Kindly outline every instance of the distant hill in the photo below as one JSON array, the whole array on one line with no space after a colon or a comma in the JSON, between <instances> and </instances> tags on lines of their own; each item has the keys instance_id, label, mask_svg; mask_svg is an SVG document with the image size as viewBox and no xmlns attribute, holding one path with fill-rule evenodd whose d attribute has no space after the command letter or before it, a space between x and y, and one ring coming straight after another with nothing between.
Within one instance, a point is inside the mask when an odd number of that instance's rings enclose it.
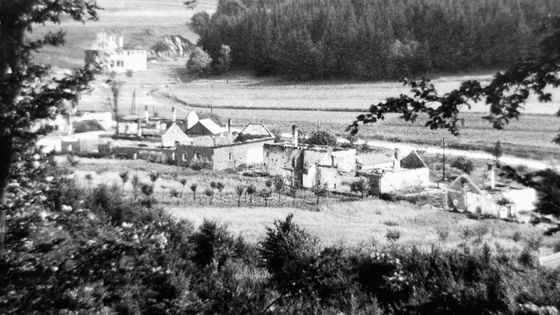
<instances>
[{"instance_id":1,"label":"distant hill","mask_svg":"<svg viewBox=\"0 0 560 315\"><path fill-rule=\"evenodd\" d=\"M61 47L44 49L35 58L41 62L49 63L59 67L68 68L75 68L83 63L84 56L83 49L89 45L95 38L96 34L103 31L123 33L125 44L145 47L149 49L164 37L168 35L179 36L193 43L197 43L198 37L187 24L194 13L205 11L212 12L216 10L217 0L201 0L195 10L188 10L183 4L184 0L98 0L98 4L105 9L99 12L100 21L89 21L84 24L67 20L60 25L37 26L33 34L40 35L50 30L62 29L67 32L65 45Z\"/></svg>"}]
</instances>

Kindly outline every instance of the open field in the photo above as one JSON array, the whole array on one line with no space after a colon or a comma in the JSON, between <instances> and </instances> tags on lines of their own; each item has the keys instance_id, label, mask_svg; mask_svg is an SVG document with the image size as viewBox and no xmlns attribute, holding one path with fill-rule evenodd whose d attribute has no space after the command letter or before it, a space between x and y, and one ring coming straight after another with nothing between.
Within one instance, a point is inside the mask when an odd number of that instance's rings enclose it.
<instances>
[{"instance_id":1,"label":"open field","mask_svg":"<svg viewBox=\"0 0 560 315\"><path fill-rule=\"evenodd\" d=\"M264 78L255 78L244 75L230 75L223 77L197 80L173 86L168 89L169 93L188 103L208 106L247 109L284 109L307 110L360 111L367 109L370 105L401 94L407 94L410 90L399 82L288 82L276 79ZM491 75L466 75L462 76L448 76L436 78L432 81L440 92L446 92L458 87L464 80L478 80L485 84L491 79ZM560 87L551 91L553 95L553 102L546 104L539 103L535 97L531 97L525 108L524 112L528 114L555 114L560 108ZM487 107L482 101L473 105L470 112L488 112Z\"/></svg>"},{"instance_id":2,"label":"open field","mask_svg":"<svg viewBox=\"0 0 560 315\"><path fill-rule=\"evenodd\" d=\"M252 204L242 198L242 207L237 207L233 190L236 184L254 184L259 188L264 187L265 178L250 178L224 172L196 171L175 166L150 163L142 160L81 159L76 167L69 167L61 156L58 163L62 167L67 167L75 172L78 183L92 187L102 184L114 184L121 188L121 181L117 173L128 170L130 175L138 175L141 182L149 182L149 173L156 171L161 174L155 185L155 197L158 204L174 217L191 221L197 226L205 219L217 221L228 226L230 231L237 235L242 235L251 242L257 242L263 237L266 226L271 226L275 220L285 218L289 213L294 213L294 221L319 238L323 246L343 243L352 246L375 243L389 243L385 236L388 231L399 231L400 237L397 242L401 244L409 244L427 248L434 245L453 249L463 243L478 245L486 242L493 246L520 251L530 242L537 242L543 231L540 227L497 220L473 220L462 214L448 212L436 207L417 205L406 202L388 202L376 199L367 199L363 200L333 196L316 206L313 195L308 192L299 191L295 206L289 197L281 195L282 201L278 203L276 194L273 195L268 207L264 207L263 201L256 195ZM221 194L217 193L212 205L201 192L213 180L224 182L226 187ZM560 239L556 237L543 237L539 252L543 255L552 252L552 248ZM178 199L170 197L169 192L172 188L181 189L177 180L183 178L187 180L184 196ZM188 187L195 182L200 186L197 201L193 201L192 195ZM131 194L132 188L129 181L123 188L126 193ZM517 231L520 239L514 240Z\"/></svg>"},{"instance_id":3,"label":"open field","mask_svg":"<svg viewBox=\"0 0 560 315\"><path fill-rule=\"evenodd\" d=\"M433 245L449 248L455 248L464 242L475 244L487 243L504 248L519 250L526 246L525 241L538 238L543 231L530 225L507 222L499 220L477 220L469 219L464 215L430 207L420 207L403 202L391 203L380 200L367 200L351 202L328 204L324 205L316 212L290 208L252 208L180 207L174 206L166 207L167 211L175 217L192 221L197 227L205 219L214 220L227 225L231 231L251 241L259 241L264 235L266 226L271 226L274 220L283 219L290 213L294 213L294 222L300 225L312 234L318 237L323 245L343 244L353 246L370 243L389 243L386 237L387 231L400 231L398 243L418 246L422 248L429 248ZM558 236L544 238L542 251L544 255L552 250L547 247L559 241ZM518 231L522 236L522 240L516 242L511 238Z\"/></svg>"}]
</instances>

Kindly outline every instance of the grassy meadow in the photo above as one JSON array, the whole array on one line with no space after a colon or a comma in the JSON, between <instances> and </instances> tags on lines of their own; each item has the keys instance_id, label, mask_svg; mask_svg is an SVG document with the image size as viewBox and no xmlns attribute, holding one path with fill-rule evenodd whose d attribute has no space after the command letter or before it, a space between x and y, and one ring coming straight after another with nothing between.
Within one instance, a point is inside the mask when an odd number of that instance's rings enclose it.
<instances>
[{"instance_id":1,"label":"grassy meadow","mask_svg":"<svg viewBox=\"0 0 560 315\"><path fill-rule=\"evenodd\" d=\"M414 204L405 201L391 202L375 199L333 195L316 205L315 197L309 192L299 191L294 204L292 198L282 194L279 199L275 192L265 208L262 198L255 194L252 204L243 197L241 207L237 207L237 196L234 191L236 185L254 184L259 190L265 187L266 178L245 177L234 173L204 171L196 171L176 166L151 163L140 160L83 159L75 166L68 165L63 158L59 158L59 165L73 170L78 183L87 187L94 187L100 184L115 185L116 189L121 189L132 198L132 188L130 180L123 186L118 172L128 171L130 177L137 175L142 183L149 183L149 173L158 171L161 177L155 182L154 196L158 204L174 217L191 221L198 227L206 218L227 225L230 231L252 242L257 242L263 237L266 226L271 226L275 220L285 218L289 213L294 213L294 221L319 238L322 245L344 244L350 246L378 243L385 244L394 242L428 248L434 245L446 248L454 248L462 244L480 245L484 243L519 252L529 244L539 247L542 255L552 252L552 247L559 241L558 237L541 237L543 230L539 227L500 220L473 220L462 214L449 212L437 207L420 203ZM221 181L226 186L222 193L216 192L212 203L203 193L211 181ZM172 197L169 192L173 189L182 190L179 180L184 178L187 182L182 197ZM189 188L192 183L198 183L196 202ZM400 235L396 241L389 241L386 236L389 231Z\"/></svg>"}]
</instances>

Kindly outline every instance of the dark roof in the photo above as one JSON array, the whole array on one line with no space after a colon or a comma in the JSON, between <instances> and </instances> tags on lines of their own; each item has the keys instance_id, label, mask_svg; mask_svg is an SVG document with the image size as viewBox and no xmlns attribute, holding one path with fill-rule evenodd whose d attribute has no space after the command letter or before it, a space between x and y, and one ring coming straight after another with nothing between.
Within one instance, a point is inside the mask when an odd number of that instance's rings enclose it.
<instances>
[{"instance_id":1,"label":"dark roof","mask_svg":"<svg viewBox=\"0 0 560 315\"><path fill-rule=\"evenodd\" d=\"M105 129L100 125L98 121L94 120L83 120L81 121L74 121L72 124L75 133L95 132L96 131L105 131Z\"/></svg>"},{"instance_id":2,"label":"dark roof","mask_svg":"<svg viewBox=\"0 0 560 315\"><path fill-rule=\"evenodd\" d=\"M412 151L411 153L400 161L401 165L401 167L410 169L423 168L427 168L426 164L416 151Z\"/></svg>"},{"instance_id":3,"label":"dark roof","mask_svg":"<svg viewBox=\"0 0 560 315\"><path fill-rule=\"evenodd\" d=\"M185 132L188 135L216 135L224 132L227 131L224 127L220 126L212 120L210 119L204 119L200 120L192 127Z\"/></svg>"}]
</instances>

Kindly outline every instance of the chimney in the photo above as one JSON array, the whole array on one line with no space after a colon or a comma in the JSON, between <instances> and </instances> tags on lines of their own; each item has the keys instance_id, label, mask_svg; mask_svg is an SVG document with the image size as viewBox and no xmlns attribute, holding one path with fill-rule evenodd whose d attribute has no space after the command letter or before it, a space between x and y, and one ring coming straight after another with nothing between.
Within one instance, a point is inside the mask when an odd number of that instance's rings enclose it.
<instances>
[{"instance_id":1,"label":"chimney","mask_svg":"<svg viewBox=\"0 0 560 315\"><path fill-rule=\"evenodd\" d=\"M488 164L488 174L490 183L490 187L493 191L494 190L496 185L495 184L495 176L494 165L492 164Z\"/></svg>"},{"instance_id":2,"label":"chimney","mask_svg":"<svg viewBox=\"0 0 560 315\"><path fill-rule=\"evenodd\" d=\"M296 125L294 125L296 124L292 125L292 143L294 146L298 146L298 133Z\"/></svg>"},{"instance_id":3,"label":"chimney","mask_svg":"<svg viewBox=\"0 0 560 315\"><path fill-rule=\"evenodd\" d=\"M142 126L141 119L138 119L137 124L137 135L138 137L142 137Z\"/></svg>"},{"instance_id":4,"label":"chimney","mask_svg":"<svg viewBox=\"0 0 560 315\"><path fill-rule=\"evenodd\" d=\"M175 107L172 107L172 123L176 123L176 112Z\"/></svg>"},{"instance_id":5,"label":"chimney","mask_svg":"<svg viewBox=\"0 0 560 315\"><path fill-rule=\"evenodd\" d=\"M118 44L118 49L123 49L124 47L124 39L122 34L118 35L118 41L117 46Z\"/></svg>"},{"instance_id":6,"label":"chimney","mask_svg":"<svg viewBox=\"0 0 560 315\"><path fill-rule=\"evenodd\" d=\"M149 123L150 117L149 111L148 110L148 106L145 106L144 116L145 118L145 122L148 123Z\"/></svg>"},{"instance_id":7,"label":"chimney","mask_svg":"<svg viewBox=\"0 0 560 315\"><path fill-rule=\"evenodd\" d=\"M228 119L227 122L227 130L229 135L233 134L232 133L231 128L232 123L232 119Z\"/></svg>"},{"instance_id":8,"label":"chimney","mask_svg":"<svg viewBox=\"0 0 560 315\"><path fill-rule=\"evenodd\" d=\"M401 167L400 162L400 150L397 148L395 148L394 151L393 169L393 171L397 171L400 170Z\"/></svg>"}]
</instances>

